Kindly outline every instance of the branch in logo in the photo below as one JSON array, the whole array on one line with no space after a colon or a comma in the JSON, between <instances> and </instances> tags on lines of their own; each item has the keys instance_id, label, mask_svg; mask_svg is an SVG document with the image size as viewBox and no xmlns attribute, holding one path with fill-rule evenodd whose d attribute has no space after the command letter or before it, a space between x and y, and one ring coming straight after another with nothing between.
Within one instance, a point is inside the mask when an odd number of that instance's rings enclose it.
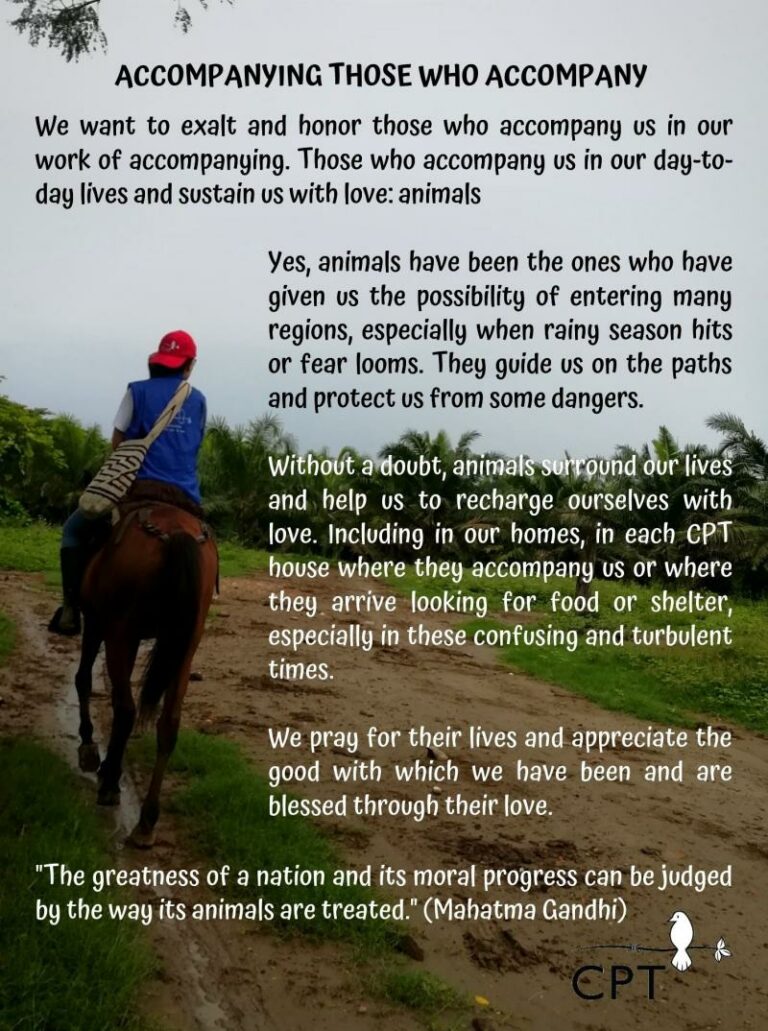
<instances>
[{"instance_id":1,"label":"branch in logo","mask_svg":"<svg viewBox=\"0 0 768 1031\"><path fill-rule=\"evenodd\" d=\"M592 1002L608 999L615 1001L634 983L645 984L646 997L650 1000L655 1000L656 976L668 968L648 962L629 965L614 962L608 967L598 964L587 964L580 967L574 972L571 981L574 993L584 1000ZM673 953L672 966L680 972L688 970L692 964L690 953L696 950L711 951L717 963L732 955L723 937L718 938L716 945L693 945L693 924L683 911L677 911L669 921L672 925L669 937L673 947L647 946L636 944L606 944L590 946L594 949L626 950L637 952ZM597 989L586 987L596 975L599 982Z\"/></svg>"},{"instance_id":2,"label":"branch in logo","mask_svg":"<svg viewBox=\"0 0 768 1031\"><path fill-rule=\"evenodd\" d=\"M722 959L730 957L732 953L727 947L724 938L720 937L715 945L693 945L694 932L692 923L688 916L682 911L676 911L668 922L672 924L670 932L670 938L673 947L654 947L630 944L594 945L592 949L623 949L640 952L673 952L672 966L682 973L692 966L690 952L697 950L711 951L715 960L719 963Z\"/></svg>"}]
</instances>

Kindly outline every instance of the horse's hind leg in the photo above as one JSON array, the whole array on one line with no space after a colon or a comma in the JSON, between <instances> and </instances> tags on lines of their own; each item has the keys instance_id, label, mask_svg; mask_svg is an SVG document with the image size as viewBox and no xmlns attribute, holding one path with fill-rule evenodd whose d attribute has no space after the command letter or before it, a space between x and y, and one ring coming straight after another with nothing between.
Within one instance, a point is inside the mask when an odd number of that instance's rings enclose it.
<instances>
[{"instance_id":1,"label":"horse's hind leg","mask_svg":"<svg viewBox=\"0 0 768 1031\"><path fill-rule=\"evenodd\" d=\"M102 635L93 618L86 614L82 641L80 661L75 677L75 684L78 696L80 717L79 734L81 741L78 751L79 768L85 772L95 772L99 767L100 758L97 745L93 741L93 726L90 716L90 698L92 690L92 671L102 640Z\"/></svg>"},{"instance_id":2,"label":"horse's hind leg","mask_svg":"<svg viewBox=\"0 0 768 1031\"><path fill-rule=\"evenodd\" d=\"M113 717L111 734L106 756L99 769L98 803L104 805L115 805L119 803L120 789L119 784L122 773L122 764L125 748L135 721L136 709L131 690L131 677L138 650L139 638L125 632L121 634L108 635L105 645L107 669L112 688L112 701Z\"/></svg>"},{"instance_id":3,"label":"horse's hind leg","mask_svg":"<svg viewBox=\"0 0 768 1031\"><path fill-rule=\"evenodd\" d=\"M156 731L157 753L149 788L141 809L139 822L128 838L128 842L138 848L151 848L155 838L155 828L159 815L160 807L159 802L162 785L167 765L176 744L180 723L182 705L188 684L194 650L193 654L186 660L175 682L165 694L162 710L157 723Z\"/></svg>"}]
</instances>

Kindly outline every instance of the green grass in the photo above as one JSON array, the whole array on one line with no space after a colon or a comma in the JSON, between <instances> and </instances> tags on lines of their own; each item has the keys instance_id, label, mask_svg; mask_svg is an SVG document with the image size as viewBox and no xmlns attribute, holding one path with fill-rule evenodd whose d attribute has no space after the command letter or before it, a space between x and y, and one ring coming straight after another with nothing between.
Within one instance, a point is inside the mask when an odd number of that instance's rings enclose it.
<instances>
[{"instance_id":1,"label":"green grass","mask_svg":"<svg viewBox=\"0 0 768 1031\"><path fill-rule=\"evenodd\" d=\"M387 1000L406 1007L428 1017L433 1017L446 1011L464 1010L468 1007L469 999L454 988L428 972L416 970L393 969L386 972L371 984L371 993Z\"/></svg>"},{"instance_id":2,"label":"green grass","mask_svg":"<svg viewBox=\"0 0 768 1031\"><path fill-rule=\"evenodd\" d=\"M359 903L372 898L370 890L356 885L337 886L330 883L333 870L347 865L313 823L301 817L276 818L268 814L269 785L266 778L254 771L236 744L225 739L187 731L181 733L169 769L182 777L181 784L167 800L168 807L177 817L191 842L212 864L229 864L236 869L253 870L293 867L325 871L327 883L323 887L264 886L245 888L232 887L233 894L244 899L264 898L274 906L277 914L281 905L288 902L315 903L319 911L321 901ZM377 921L359 920L340 921L318 915L317 919L275 919L275 926L325 939L345 939L375 951L392 945L397 936L397 927ZM155 742L150 734L134 743L139 760L148 766L154 761Z\"/></svg>"},{"instance_id":3,"label":"green grass","mask_svg":"<svg viewBox=\"0 0 768 1031\"><path fill-rule=\"evenodd\" d=\"M232 883L221 892L228 897L254 901L260 897L274 905L277 918L271 924L280 934L302 934L312 940L331 940L350 945L349 957L360 970L362 980L372 994L417 1011L422 1017L465 1005L461 994L429 972L409 969L406 961L393 951L403 931L394 923L377 920L279 917L280 906L287 903L315 903L319 914L322 901L359 904L382 896L371 889L356 885L333 885L331 881L333 871L350 867L319 829L303 817L271 817L268 812L268 780L253 769L236 744L225 739L187 731L181 733L168 770L178 778L175 788L166 794L165 805L174 814L189 845L212 866L227 864L234 870L281 869L285 867L326 871L326 885L317 887L261 886L239 887ZM154 760L154 740L148 735L132 744L133 755L148 769Z\"/></svg>"},{"instance_id":4,"label":"green grass","mask_svg":"<svg viewBox=\"0 0 768 1031\"><path fill-rule=\"evenodd\" d=\"M15 629L11 620L2 612L0 612L0 666L10 653L15 643Z\"/></svg>"},{"instance_id":5,"label":"green grass","mask_svg":"<svg viewBox=\"0 0 768 1031\"><path fill-rule=\"evenodd\" d=\"M608 709L626 712L642 718L688 725L704 718L734 721L754 730L768 731L768 635L765 631L768 617L768 602L729 599L734 613L729 621L724 614L651 613L650 596L663 590L660 586L643 587L627 582L595 581L592 592L599 592L600 613L575 615L551 611L550 600L554 589L572 596L574 582L561 580L546 584L533 580L498 581L473 579L467 570L461 588L466 593L485 594L489 603L489 616L502 612L503 591L538 595L532 615L536 625L578 629L581 635L588 627L615 630L623 623L650 629L668 625L683 628L695 623L697 627L716 628L731 622L734 644L700 648L626 645L622 647L586 646L582 636L575 652L541 645L499 648L500 658L513 669L578 693ZM391 581L399 590L433 594L457 588L447 580L418 580L412 572L404 579ZM635 593L638 599L635 611L628 615L615 612L612 602L618 594ZM484 624L508 626L518 620L510 613L502 623L489 617ZM481 620L465 624L470 632L480 625ZM684 589L683 584L668 588L676 593Z\"/></svg>"},{"instance_id":6,"label":"green grass","mask_svg":"<svg viewBox=\"0 0 768 1031\"><path fill-rule=\"evenodd\" d=\"M68 899L82 897L90 903L116 899L116 893L94 893L87 887L65 889L48 886L46 875L36 873L35 864L57 862L88 872L113 865L102 824L90 801L85 801L75 777L62 760L37 743L21 739L0 739L0 782L4 787L0 809L0 972L0 1027L21 1031L139 1031L148 1027L135 1010L141 986L153 969L154 961L137 927L107 920L76 922L62 919L56 927L36 920L35 899L64 906Z\"/></svg>"},{"instance_id":7,"label":"green grass","mask_svg":"<svg viewBox=\"0 0 768 1031\"><path fill-rule=\"evenodd\" d=\"M2 522L0 526L0 570L12 570L26 572L43 573L48 582L58 584L60 580L59 569L59 553L60 529L49 526L45 523L37 522L26 525Z\"/></svg>"},{"instance_id":8,"label":"green grass","mask_svg":"<svg viewBox=\"0 0 768 1031\"><path fill-rule=\"evenodd\" d=\"M220 572L223 577L235 577L247 575L254 572L262 572L268 568L268 552L245 547L230 541L218 541L220 564Z\"/></svg>"},{"instance_id":9,"label":"green grass","mask_svg":"<svg viewBox=\"0 0 768 1031\"><path fill-rule=\"evenodd\" d=\"M59 562L60 528L37 522L23 525L12 522L0 522L0 570L11 570L44 574L47 581L53 584L60 583ZM230 541L218 541L222 577L239 576L265 570L268 565L268 553L248 548Z\"/></svg>"},{"instance_id":10,"label":"green grass","mask_svg":"<svg viewBox=\"0 0 768 1031\"><path fill-rule=\"evenodd\" d=\"M221 575L225 577L245 576L255 572L266 572L269 567L270 552L244 546L231 541L218 541ZM274 555L284 561L307 559L307 555L302 556L286 552L279 552ZM330 560L333 569L335 560Z\"/></svg>"}]
</instances>

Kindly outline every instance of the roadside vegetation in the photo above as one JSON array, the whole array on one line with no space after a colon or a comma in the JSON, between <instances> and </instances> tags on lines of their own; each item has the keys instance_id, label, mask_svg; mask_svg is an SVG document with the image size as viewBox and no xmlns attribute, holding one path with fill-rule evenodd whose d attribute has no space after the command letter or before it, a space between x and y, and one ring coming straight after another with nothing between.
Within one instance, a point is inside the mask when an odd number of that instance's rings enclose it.
<instances>
[{"instance_id":1,"label":"roadside vegetation","mask_svg":"<svg viewBox=\"0 0 768 1031\"><path fill-rule=\"evenodd\" d=\"M705 719L731 720L758 731L768 732L768 633L768 600L728 599L731 612L691 614L651 611L650 598L664 588L634 584L631 591L637 596L637 607L630 615L615 612L613 601L626 587L611 581L601 581L592 587L600 606L597 614L566 614L551 609L552 593L573 594L573 582L556 578L547 584L531 579L498 580L469 578L461 585L465 591L482 593L489 600L488 618L461 623L470 635L478 627L508 627L519 618L503 612L503 592L510 591L517 595L537 595L536 609L524 617L527 626L577 630L581 642L575 652L559 647L534 644L498 648L500 658L511 670L571 690L606 708L665 723L692 725ZM673 627L721 628L727 623L733 628L733 644L698 648L636 645L587 647L583 643L586 630L599 628L617 634L622 623L646 629ZM434 595L455 589L450 580L417 578L411 571L405 579L390 579L391 586L401 592Z\"/></svg>"},{"instance_id":2,"label":"roadside vegetation","mask_svg":"<svg viewBox=\"0 0 768 1031\"><path fill-rule=\"evenodd\" d=\"M182 730L168 770L180 777L180 785L172 793L168 805L197 851L211 861L211 865L229 863L233 869L256 870L300 867L325 873L325 886L262 885L242 888L230 884L231 895L246 900L264 899L275 908L274 926L327 939L332 938L355 942L368 952L380 952L395 943L400 932L394 924L368 920L344 920L323 918L321 902L359 904L373 897L372 891L355 884L336 886L332 882L333 871L346 865L327 838L309 821L301 817L270 818L268 811L270 790L266 778L253 769L235 743L220 737ZM134 742L137 758L150 772L156 756L153 735L145 735ZM289 919L279 919L280 906L290 903L300 905L302 913ZM315 905L318 914L309 920L302 914L305 907Z\"/></svg>"},{"instance_id":3,"label":"roadside vegetation","mask_svg":"<svg viewBox=\"0 0 768 1031\"><path fill-rule=\"evenodd\" d=\"M64 761L36 742L18 739L0 739L0 782L6 789L0 793L0 868L4 873L0 898L0 1027L22 1031L106 1031L150 1031L138 1013L137 1004L142 986L153 973L154 960L137 926L108 920L73 921L62 918L56 927L36 918L36 902L65 907L68 900L81 897L90 904L119 900L121 896L111 890L96 894L88 888L49 887L46 875L34 872L37 864L54 861L87 872L113 865L103 822Z\"/></svg>"},{"instance_id":4,"label":"roadside vegetation","mask_svg":"<svg viewBox=\"0 0 768 1031\"><path fill-rule=\"evenodd\" d=\"M22 520L17 517L13 519L6 518L0 525L0 570L39 573L43 574L47 583L57 584L60 578L58 553L61 530L40 521Z\"/></svg>"},{"instance_id":5,"label":"roadside vegetation","mask_svg":"<svg viewBox=\"0 0 768 1031\"><path fill-rule=\"evenodd\" d=\"M39 573L43 574L46 584L58 585L60 579L59 562L60 528L40 521L5 518L0 523L0 570ZM268 562L268 553L247 547L230 540L219 540L220 570L222 576L240 576L265 569Z\"/></svg>"},{"instance_id":6,"label":"roadside vegetation","mask_svg":"<svg viewBox=\"0 0 768 1031\"><path fill-rule=\"evenodd\" d=\"M297 451L295 443L272 416L236 427L214 418L204 441L200 464L205 507L219 538L222 577L244 575L266 569L269 523L312 529L312 544L292 543L291 552L311 552L327 558L415 558L411 548L327 545L322 493L364 490L369 500L362 516L370 527L396 521L400 527L424 529L430 556L460 562L465 571L460 588L489 598L489 618L503 619L503 591L538 595L531 624L617 630L622 622L647 628L668 626L723 626L724 614L650 613L649 596L664 589L727 592L734 638L731 646L699 648L638 646L579 648L571 653L560 648L522 645L502 650L501 658L512 668L585 695L601 705L645 718L688 723L704 718L732 719L756 730L768 730L768 705L763 687L768 675L768 647L763 630L768 607L768 453L765 443L733 414L719 414L708 421L721 439L716 448L678 442L664 426L648 444L616 446L606 457L636 469L633 475L609 470L592 476L571 469L558 473L543 470L540 463L512 474L482 475L472 472L475 458L502 458L479 450L477 436L469 432L453 443L446 433L406 432L380 450L404 463L431 462L436 471L359 478L343 469L311 477L297 472L273 479L269 462ZM58 529L102 459L108 444L97 428L81 426L74 418L30 409L0 396L0 568L42 572L49 583L57 582ZM473 579L467 571L474 559L589 561L595 570L592 583L556 579L547 584L521 578ZM493 490L549 500L552 507L533 517L529 510L470 514L455 503L458 494ZM558 532L558 542L541 546L515 543L467 544L464 529L513 521L524 530L545 524ZM730 561L734 574L671 579L663 564L687 558ZM572 498L605 498L631 492L643 496L666 496L669 508L611 509L603 502L574 508ZM549 607L552 591L600 598L599 614L566 615ZM730 522L728 535L721 533L704 548L687 541L687 528L702 520ZM435 594L458 587L448 580L416 578L412 573L391 583L399 590ZM638 558L659 563L653 578L609 579L610 565L622 561L628 570ZM611 604L617 593L630 590L639 597L631 619L618 616ZM303 507L277 513L269 505L274 491L304 498ZM431 539L436 522L453 531L453 539L437 547ZM710 493L714 501L705 511L687 506L685 498ZM348 459L354 467L364 457L349 447L336 456L316 451L318 457ZM438 511L425 510L418 499L421 492L443 497ZM352 512L334 512L335 525L351 527L359 520ZM384 510L383 495L399 494L401 508ZM714 474L712 462L729 463L730 476ZM644 543L627 542L627 530L646 534ZM613 531L614 540L607 544L597 529ZM664 526L672 528L674 540L660 538ZM0 626L0 641L9 639L10 630Z\"/></svg>"},{"instance_id":7,"label":"roadside vegetation","mask_svg":"<svg viewBox=\"0 0 768 1031\"><path fill-rule=\"evenodd\" d=\"M334 871L355 869L312 822L300 816L272 818L268 810L270 790L267 778L255 771L235 743L219 737L182 730L168 769L174 780L167 805L192 850L212 867L228 864L232 870L248 870L253 878L258 870L302 869L325 874L324 885L237 885L232 878L220 894L228 900L256 903L261 899L273 907L274 919L264 923L282 934L301 934L317 941L335 941L349 947L349 959L358 971L360 984L372 994L416 1011L426 1019L446 1011L463 1011L468 1001L456 990L428 971L414 968L399 954L406 927L390 920L323 915L322 904L364 906L371 901L388 902L387 895L354 882L333 884ZM154 762L154 742L150 734L132 743L132 753L148 776ZM282 906L301 907L289 916L280 917ZM307 916L309 906L315 907L313 915Z\"/></svg>"},{"instance_id":8,"label":"roadside vegetation","mask_svg":"<svg viewBox=\"0 0 768 1031\"><path fill-rule=\"evenodd\" d=\"M542 551L555 558L589 558L599 579L608 562L623 560L629 567L636 558L667 560L702 556L701 545L687 541L687 528L702 519L729 520L732 528L709 542L706 555L734 563L727 590L756 598L768 593L768 447L733 414L719 414L707 422L721 437L717 448L677 441L667 427L661 426L653 441L636 446L623 443L602 455L615 465L592 475L570 468L558 473L544 470L540 463L492 474L473 471L476 458L504 458L479 449L477 434L467 433L453 443L446 433L406 432L380 450L402 462L434 462L434 470L417 474L408 469L386 478L377 470L364 478L341 465L318 476L291 470L274 479L270 462L296 452L296 443L271 416L234 428L221 419L211 421L199 460L205 509L223 545L223 559L244 572L249 561L228 551L230 542L257 549L270 548L269 523L311 529L313 540L290 548L340 558L360 553L381 558L381 548L328 545L325 531L328 515L322 504L323 492L365 491L368 501L363 516L372 527L396 520L401 527L419 527L427 532L431 552L466 562L478 557L532 557ZM3 536L12 536L3 549L13 548L13 528L37 520L58 527L75 506L80 492L100 466L108 446L98 427L83 427L72 417L28 408L0 395L0 517L4 517ZM564 533L553 544L470 544L462 531L484 522L511 520L523 529L542 524L579 535ZM495 490L549 500L551 507L534 517L528 509L484 515L457 505L457 495ZM39 568L37 548L49 555L46 532L38 529L12 557L13 568ZM638 496L666 496L669 505L616 510L604 499L631 492ZM302 498L302 506L276 513L269 497L276 491ZM437 524L454 532L454 540L435 546L428 532ZM352 467L366 457L346 447L337 456L315 451L317 457L348 459ZM444 499L437 510L425 509L418 500L423 493L440 495ZM334 512L334 522L341 527L355 525L359 518L352 512ZM685 498L713 495L706 510L689 507ZM387 546L387 557L413 558L412 550ZM641 531L652 539L637 544L626 539L626 530ZM653 539L665 525L674 530L675 541ZM398 495L398 506L385 510L383 495ZM729 463L730 476L719 475L712 462ZM614 541L606 543L597 528L613 530ZM705 579L703 586L721 587L717 575ZM632 472L617 472L619 461ZM573 505L580 497L590 504ZM657 577L665 575L660 561Z\"/></svg>"}]
</instances>

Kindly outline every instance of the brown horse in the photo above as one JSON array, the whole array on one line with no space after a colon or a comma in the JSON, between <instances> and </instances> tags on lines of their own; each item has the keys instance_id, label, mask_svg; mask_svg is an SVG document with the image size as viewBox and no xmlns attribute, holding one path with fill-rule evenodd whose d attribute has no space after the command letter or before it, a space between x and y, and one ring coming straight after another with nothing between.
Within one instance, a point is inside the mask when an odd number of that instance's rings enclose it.
<instances>
[{"instance_id":1,"label":"brown horse","mask_svg":"<svg viewBox=\"0 0 768 1031\"><path fill-rule=\"evenodd\" d=\"M152 717L163 702L156 728L157 750L155 765L138 824L127 840L138 847L149 848L153 843L163 776L176 742L192 661L200 640L218 576L218 556L215 543L201 517L170 503L147 501L133 502L121 512L121 519L104 547L98 551L86 568L80 593L84 624L80 663L75 679L80 709L79 767L86 772L98 772L98 803L105 805L119 804L123 755L137 715L130 683L141 640L156 640L144 674L139 700L140 717ZM101 763L89 711L93 666L102 641L105 647L106 667L111 686L113 721L106 755Z\"/></svg>"}]
</instances>

